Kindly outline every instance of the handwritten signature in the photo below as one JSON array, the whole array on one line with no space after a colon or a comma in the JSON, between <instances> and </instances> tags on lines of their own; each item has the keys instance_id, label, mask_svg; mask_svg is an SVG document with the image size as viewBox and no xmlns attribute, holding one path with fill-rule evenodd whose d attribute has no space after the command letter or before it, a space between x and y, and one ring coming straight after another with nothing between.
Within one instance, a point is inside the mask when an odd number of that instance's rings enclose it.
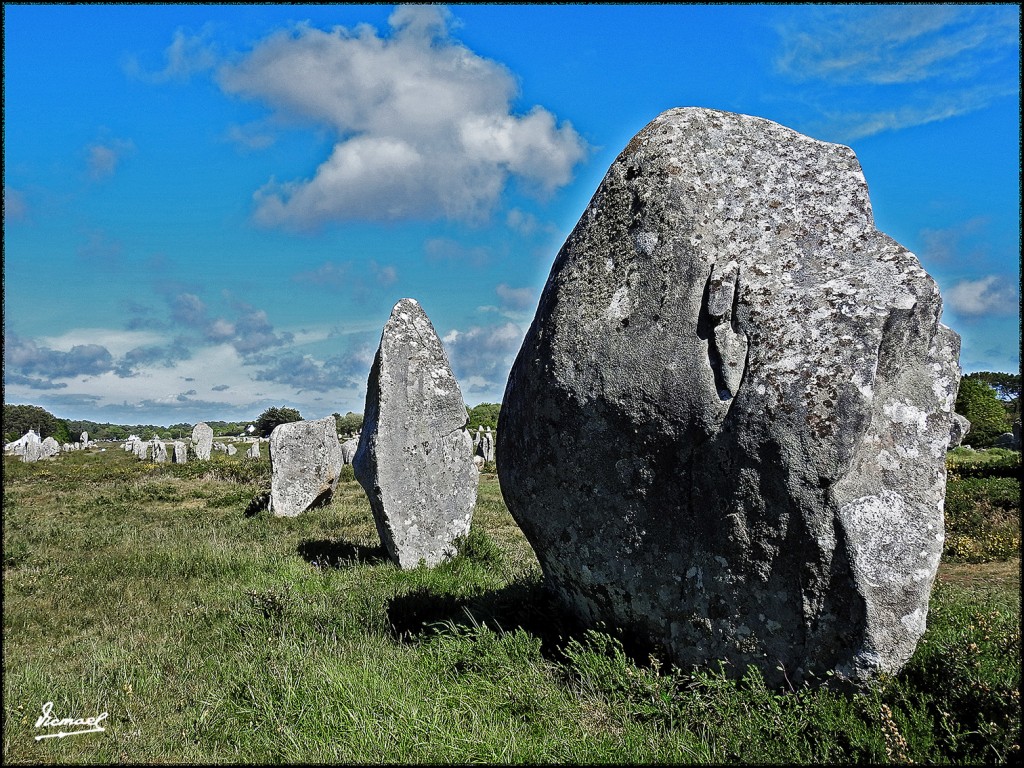
<instances>
[{"instance_id":1,"label":"handwritten signature","mask_svg":"<svg viewBox=\"0 0 1024 768\"><path fill-rule=\"evenodd\" d=\"M108 712L89 718L75 718L71 717L57 718L52 715L53 702L46 702L42 707L42 714L35 723L35 728L49 728L58 727L62 729L66 727L75 728L81 727L83 730L60 731L56 733L45 734L36 736L35 741L50 738L64 738L68 736L105 731L106 729L99 724L108 717Z\"/></svg>"}]
</instances>

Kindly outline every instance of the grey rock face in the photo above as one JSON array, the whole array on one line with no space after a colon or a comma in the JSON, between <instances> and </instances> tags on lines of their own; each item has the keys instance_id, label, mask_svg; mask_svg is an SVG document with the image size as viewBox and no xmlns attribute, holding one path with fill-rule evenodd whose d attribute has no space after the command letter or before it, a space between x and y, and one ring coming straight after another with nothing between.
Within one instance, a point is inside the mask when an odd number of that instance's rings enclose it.
<instances>
[{"instance_id":1,"label":"grey rock face","mask_svg":"<svg viewBox=\"0 0 1024 768\"><path fill-rule=\"evenodd\" d=\"M224 449L225 453L229 456L234 456L237 452L237 448L232 444L226 444Z\"/></svg>"},{"instance_id":2,"label":"grey rock face","mask_svg":"<svg viewBox=\"0 0 1024 768\"><path fill-rule=\"evenodd\" d=\"M249 449L246 454L248 458L259 459L260 457L260 446L258 441L253 443Z\"/></svg>"},{"instance_id":3,"label":"grey rock face","mask_svg":"<svg viewBox=\"0 0 1024 768\"><path fill-rule=\"evenodd\" d=\"M455 539L468 534L480 475L472 460L472 438L467 429L467 410L441 342L426 314L414 299L402 299L396 304L382 332L381 341L369 375L362 433L353 462L354 474L368 495L380 538L393 561L403 568L415 568L421 559L430 567L453 555Z\"/></svg>"},{"instance_id":4,"label":"grey rock face","mask_svg":"<svg viewBox=\"0 0 1024 768\"><path fill-rule=\"evenodd\" d=\"M780 663L793 683L833 670L856 681L905 664L925 628L928 600L943 544L944 461L959 378L959 337L940 323L941 303L937 287L913 254L875 228L865 181L852 149L817 141L764 119L703 109L675 109L661 115L633 138L615 161L555 261L537 311L508 379L497 446L499 477L505 500L539 557L547 581L579 618L621 626L665 647L681 666L726 658L737 675L753 663L772 684L783 684Z\"/></svg>"},{"instance_id":5,"label":"grey rock face","mask_svg":"<svg viewBox=\"0 0 1024 768\"><path fill-rule=\"evenodd\" d=\"M960 446L964 437L970 432L971 426L971 422L965 417L958 413L954 412L952 417L948 450Z\"/></svg>"},{"instance_id":6,"label":"grey rock face","mask_svg":"<svg viewBox=\"0 0 1024 768\"><path fill-rule=\"evenodd\" d=\"M44 457L43 443L37 433L32 428L16 441L11 442L5 446L5 450L15 454L21 456L23 462L34 462L39 460Z\"/></svg>"},{"instance_id":7,"label":"grey rock face","mask_svg":"<svg viewBox=\"0 0 1024 768\"><path fill-rule=\"evenodd\" d=\"M173 462L177 464L183 464L187 463L187 447L184 441L173 441Z\"/></svg>"},{"instance_id":8,"label":"grey rock face","mask_svg":"<svg viewBox=\"0 0 1024 768\"><path fill-rule=\"evenodd\" d=\"M42 440L40 445L41 457L46 458L60 454L60 444L51 436L49 436Z\"/></svg>"},{"instance_id":9,"label":"grey rock face","mask_svg":"<svg viewBox=\"0 0 1024 768\"><path fill-rule=\"evenodd\" d=\"M168 460L168 455L166 445L160 440L155 437L152 441L152 460L157 463L166 463Z\"/></svg>"},{"instance_id":10,"label":"grey rock face","mask_svg":"<svg viewBox=\"0 0 1024 768\"><path fill-rule=\"evenodd\" d=\"M205 423L200 422L193 427L192 438L196 458L200 460L209 460L212 448L213 440L213 430Z\"/></svg>"},{"instance_id":11,"label":"grey rock face","mask_svg":"<svg viewBox=\"0 0 1024 768\"><path fill-rule=\"evenodd\" d=\"M359 442L359 437L355 437L344 441L341 444L343 463L347 465L352 464Z\"/></svg>"},{"instance_id":12,"label":"grey rock face","mask_svg":"<svg viewBox=\"0 0 1024 768\"><path fill-rule=\"evenodd\" d=\"M1001 434L994 442L993 447L1015 450L1021 450L1020 422L1014 423L1014 431Z\"/></svg>"},{"instance_id":13,"label":"grey rock face","mask_svg":"<svg viewBox=\"0 0 1024 768\"><path fill-rule=\"evenodd\" d=\"M315 504L328 501L339 480L342 461L333 415L322 419L281 424L272 431L269 444L269 453L271 464L271 493L269 509L274 515L295 517Z\"/></svg>"}]
</instances>

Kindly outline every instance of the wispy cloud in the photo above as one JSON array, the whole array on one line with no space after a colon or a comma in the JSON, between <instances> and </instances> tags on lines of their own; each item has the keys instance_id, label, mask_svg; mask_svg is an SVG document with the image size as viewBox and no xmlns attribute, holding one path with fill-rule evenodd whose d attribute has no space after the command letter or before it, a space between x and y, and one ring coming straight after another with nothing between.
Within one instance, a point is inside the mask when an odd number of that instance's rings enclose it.
<instances>
[{"instance_id":1,"label":"wispy cloud","mask_svg":"<svg viewBox=\"0 0 1024 768\"><path fill-rule=\"evenodd\" d=\"M828 110L822 111L826 123L839 133L841 140L849 142L887 131L895 131L929 124L968 114L989 105L997 98L1012 96L1017 92L1013 87L997 86L979 86L958 91L954 89L944 93L918 97L915 103L899 105L889 109L844 112Z\"/></svg>"},{"instance_id":2,"label":"wispy cloud","mask_svg":"<svg viewBox=\"0 0 1024 768\"><path fill-rule=\"evenodd\" d=\"M1019 308L1019 290L1015 282L992 274L976 280L962 280L944 293L945 303L958 314L965 317L975 317L997 315L1008 315L1017 313Z\"/></svg>"},{"instance_id":3,"label":"wispy cloud","mask_svg":"<svg viewBox=\"0 0 1024 768\"><path fill-rule=\"evenodd\" d=\"M940 262L948 262L964 257L963 251L966 244L968 248L975 247L974 239L984 231L989 223L988 217L979 216L949 227L923 229L919 233L923 246L919 256L924 260Z\"/></svg>"},{"instance_id":4,"label":"wispy cloud","mask_svg":"<svg viewBox=\"0 0 1024 768\"><path fill-rule=\"evenodd\" d=\"M372 259L367 262L361 263L351 260L339 263L329 260L310 270L304 270L291 276L294 282L315 286L337 293L347 293L360 302L364 302L380 295L383 289L388 288L398 282L399 272L393 265L382 265Z\"/></svg>"},{"instance_id":5,"label":"wispy cloud","mask_svg":"<svg viewBox=\"0 0 1024 768\"><path fill-rule=\"evenodd\" d=\"M104 142L93 143L87 147L87 167L89 176L92 180L97 181L110 177L115 173L122 160L135 152L135 144L129 139L119 139L115 138Z\"/></svg>"},{"instance_id":6,"label":"wispy cloud","mask_svg":"<svg viewBox=\"0 0 1024 768\"><path fill-rule=\"evenodd\" d=\"M932 5L848 6L800 8L793 22L779 27L782 48L775 60L776 70L806 89L803 97L819 106L823 118L821 129L846 141L949 119L984 108L999 99L1015 95L1018 89L1002 75L1010 65L1016 72L1019 53L1019 10L1014 6L974 6Z\"/></svg>"},{"instance_id":7,"label":"wispy cloud","mask_svg":"<svg viewBox=\"0 0 1024 768\"><path fill-rule=\"evenodd\" d=\"M137 57L133 55L126 56L122 64L123 71L130 77L154 84L173 82L185 83L194 75L212 69L218 63L218 56L215 45L210 41L211 28L207 25L200 32L195 33L183 28L176 30L171 43L164 51L164 66L158 70L147 70L139 62Z\"/></svg>"},{"instance_id":8,"label":"wispy cloud","mask_svg":"<svg viewBox=\"0 0 1024 768\"><path fill-rule=\"evenodd\" d=\"M499 325L474 326L464 330L455 329L444 335L442 340L455 374L464 390L464 395L471 393L500 399L512 364L524 337L524 330L515 322L507 322Z\"/></svg>"},{"instance_id":9,"label":"wispy cloud","mask_svg":"<svg viewBox=\"0 0 1024 768\"><path fill-rule=\"evenodd\" d=\"M495 290L501 301L502 308L507 310L516 311L520 311L530 307L537 301L537 294L535 290L529 287L519 288L513 288L506 284L502 283L497 286Z\"/></svg>"},{"instance_id":10,"label":"wispy cloud","mask_svg":"<svg viewBox=\"0 0 1024 768\"><path fill-rule=\"evenodd\" d=\"M188 360L191 356L191 351L183 339L179 338L167 345L142 346L134 348L125 353L118 361L114 369L115 374L123 378L138 376L143 368L155 366L169 367L182 360Z\"/></svg>"},{"instance_id":11,"label":"wispy cloud","mask_svg":"<svg viewBox=\"0 0 1024 768\"><path fill-rule=\"evenodd\" d=\"M93 230L86 235L86 241L78 247L77 252L78 257L94 265L116 266L120 263L123 250L123 245L120 241L101 230Z\"/></svg>"},{"instance_id":12,"label":"wispy cloud","mask_svg":"<svg viewBox=\"0 0 1024 768\"><path fill-rule=\"evenodd\" d=\"M67 383L63 382L56 382L49 379L36 378L27 376L14 372L5 372L4 379L6 385L22 385L34 390L44 390L63 389L68 387Z\"/></svg>"},{"instance_id":13,"label":"wispy cloud","mask_svg":"<svg viewBox=\"0 0 1024 768\"><path fill-rule=\"evenodd\" d=\"M894 5L890 6L847 6L817 9L800 19L809 23L794 24L782 30L784 49L775 62L779 70L798 80L824 79L834 84L881 84L914 83L936 78L967 79L977 75L991 62L1011 56L1019 35L1017 10L1013 8L976 8L948 5Z\"/></svg>"},{"instance_id":14,"label":"wispy cloud","mask_svg":"<svg viewBox=\"0 0 1024 768\"><path fill-rule=\"evenodd\" d=\"M287 384L295 388L297 392L309 391L324 392L338 387L341 383L323 365L311 356L294 353L288 353L280 356L267 367L257 371L254 376L257 381L273 381Z\"/></svg>"},{"instance_id":15,"label":"wispy cloud","mask_svg":"<svg viewBox=\"0 0 1024 768\"><path fill-rule=\"evenodd\" d=\"M510 103L518 91L515 76L500 64L480 56L449 36L449 12L441 6L399 6L390 17L390 35L381 36L369 25L323 31L306 24L269 36L237 63L222 66L217 76L224 91L262 101L282 115L326 126L338 135L332 151L310 179L268 183L255 194L257 222L307 230L332 221L424 219L479 220L489 216L509 178L515 177L524 188L541 197L568 183L587 150L585 142L569 123L558 124L554 115L538 105L525 114L513 114Z\"/></svg>"},{"instance_id":16,"label":"wispy cloud","mask_svg":"<svg viewBox=\"0 0 1024 768\"><path fill-rule=\"evenodd\" d=\"M68 351L56 350L50 347L40 345L37 341L10 334L4 340L5 373L8 369L12 375L28 376L34 374L41 376L50 381L56 379L83 376L94 376L112 370L114 366L114 357L107 348L98 344L86 344L74 345Z\"/></svg>"},{"instance_id":17,"label":"wispy cloud","mask_svg":"<svg viewBox=\"0 0 1024 768\"><path fill-rule=\"evenodd\" d=\"M244 125L233 124L228 127L225 137L228 141L245 151L254 151L266 149L274 144L277 137L261 123L249 123Z\"/></svg>"},{"instance_id":18,"label":"wispy cloud","mask_svg":"<svg viewBox=\"0 0 1024 768\"><path fill-rule=\"evenodd\" d=\"M3 213L5 223L21 221L26 218L28 208L23 194L21 191L5 185L3 191Z\"/></svg>"},{"instance_id":19,"label":"wispy cloud","mask_svg":"<svg viewBox=\"0 0 1024 768\"><path fill-rule=\"evenodd\" d=\"M466 246L453 239L444 237L426 239L424 246L424 251L428 261L436 262L465 263L475 267L483 267L491 261L491 252L484 246Z\"/></svg>"}]
</instances>

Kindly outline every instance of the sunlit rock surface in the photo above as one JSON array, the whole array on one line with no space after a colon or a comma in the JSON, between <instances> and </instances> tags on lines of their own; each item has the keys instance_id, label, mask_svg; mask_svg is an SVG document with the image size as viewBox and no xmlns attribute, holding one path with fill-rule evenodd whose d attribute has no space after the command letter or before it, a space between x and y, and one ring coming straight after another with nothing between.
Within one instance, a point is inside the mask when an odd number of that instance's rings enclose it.
<instances>
[{"instance_id":1,"label":"sunlit rock surface","mask_svg":"<svg viewBox=\"0 0 1024 768\"><path fill-rule=\"evenodd\" d=\"M726 658L734 675L754 663L772 683L800 681L830 671L859 680L906 663L925 627L928 599L943 545L944 461L959 378L959 337L942 324L939 290L912 253L875 228L865 179L852 149L811 139L765 119L690 107L663 113L634 137L613 164L555 260L534 320L509 376L498 435L498 471L505 500L536 551L548 582L572 610L586 621L615 624L664 647L682 666Z\"/></svg>"}]
</instances>

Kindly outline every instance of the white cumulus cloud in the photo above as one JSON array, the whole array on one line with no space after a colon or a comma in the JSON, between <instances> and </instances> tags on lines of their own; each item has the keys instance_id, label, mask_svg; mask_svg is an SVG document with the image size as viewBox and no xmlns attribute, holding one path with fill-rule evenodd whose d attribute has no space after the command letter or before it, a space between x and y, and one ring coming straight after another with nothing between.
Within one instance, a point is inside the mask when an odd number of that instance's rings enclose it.
<instances>
[{"instance_id":1,"label":"white cumulus cloud","mask_svg":"<svg viewBox=\"0 0 1024 768\"><path fill-rule=\"evenodd\" d=\"M282 116L327 126L337 136L333 149L311 178L281 182L272 179L254 195L258 222L307 229L329 221L419 219L479 220L489 215L510 178L516 178L527 191L542 197L570 181L574 166L586 155L586 144L569 123L558 124L554 115L539 105L519 116L510 107L519 87L513 74L503 65L480 56L449 36L447 10L437 6L399 6L389 19L391 34L382 36L369 25L323 31L305 23L262 40L243 59L219 69L219 81L224 91L264 102Z\"/></svg>"},{"instance_id":2,"label":"white cumulus cloud","mask_svg":"<svg viewBox=\"0 0 1024 768\"><path fill-rule=\"evenodd\" d=\"M944 293L946 304L960 315L973 316L1014 314L1019 308L1019 295L1014 283L994 275L990 275L977 280L963 280Z\"/></svg>"}]
</instances>

